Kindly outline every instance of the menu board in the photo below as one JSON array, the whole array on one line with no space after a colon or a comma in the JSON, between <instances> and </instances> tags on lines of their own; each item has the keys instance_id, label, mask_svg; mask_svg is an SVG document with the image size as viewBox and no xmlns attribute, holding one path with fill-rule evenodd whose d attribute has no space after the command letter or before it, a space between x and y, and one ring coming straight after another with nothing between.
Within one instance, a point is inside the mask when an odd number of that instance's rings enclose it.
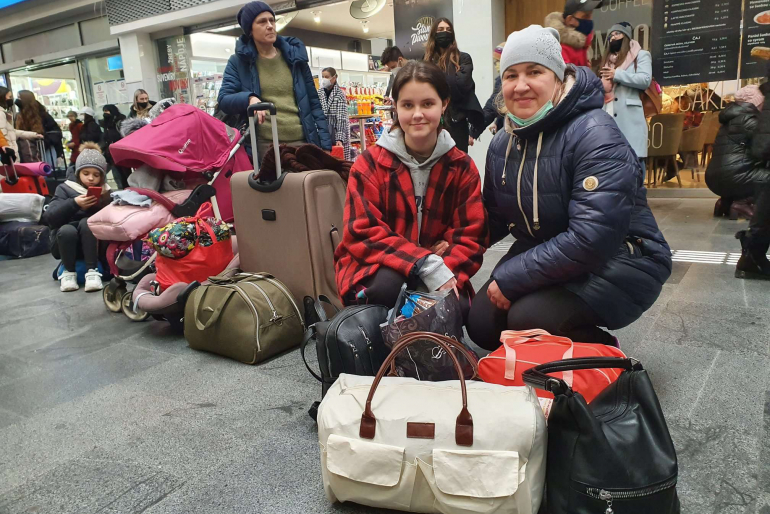
<instances>
[{"instance_id":1,"label":"menu board","mask_svg":"<svg viewBox=\"0 0 770 514\"><path fill-rule=\"evenodd\" d=\"M746 79L751 78L768 76L768 64L770 64L770 0L746 0L744 15L744 26L742 53L741 78Z\"/></svg>"},{"instance_id":2,"label":"menu board","mask_svg":"<svg viewBox=\"0 0 770 514\"><path fill-rule=\"evenodd\" d=\"M736 79L738 75L740 40L740 27L742 8L742 0L656 0L653 5L653 75L662 86L702 82L707 82Z\"/></svg>"}]
</instances>

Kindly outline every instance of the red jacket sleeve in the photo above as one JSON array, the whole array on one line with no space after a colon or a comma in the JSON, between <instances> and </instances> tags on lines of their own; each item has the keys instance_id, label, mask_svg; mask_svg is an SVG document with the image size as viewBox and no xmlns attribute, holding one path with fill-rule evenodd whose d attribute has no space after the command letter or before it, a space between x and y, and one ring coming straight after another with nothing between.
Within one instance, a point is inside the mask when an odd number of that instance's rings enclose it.
<instances>
[{"instance_id":1,"label":"red jacket sleeve","mask_svg":"<svg viewBox=\"0 0 770 514\"><path fill-rule=\"evenodd\" d=\"M455 275L458 280L460 287L465 288L465 284L477 273L483 263L483 256L488 245L488 233L487 214L484 207L481 193L479 171L471 160L469 169L463 171L458 193L458 208L453 212L452 225L444 234L444 239L451 244L443 256L444 262Z\"/></svg>"},{"instance_id":2,"label":"red jacket sleeve","mask_svg":"<svg viewBox=\"0 0 770 514\"><path fill-rule=\"evenodd\" d=\"M344 216L344 229L342 245L352 257L362 265L378 264L395 270L408 277L416 263L431 252L407 240L404 236L393 231L383 220L385 216L379 186L372 180L376 175L376 170L370 169L365 158L359 158L352 168L348 184L348 190Z\"/></svg>"}]
</instances>

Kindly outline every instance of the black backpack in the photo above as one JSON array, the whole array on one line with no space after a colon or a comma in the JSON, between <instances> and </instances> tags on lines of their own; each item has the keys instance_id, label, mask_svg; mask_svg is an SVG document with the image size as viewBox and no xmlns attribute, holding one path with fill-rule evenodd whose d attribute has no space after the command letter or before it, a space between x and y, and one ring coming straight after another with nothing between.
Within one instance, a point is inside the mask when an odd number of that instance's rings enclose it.
<instances>
[{"instance_id":1,"label":"black backpack","mask_svg":"<svg viewBox=\"0 0 770 514\"><path fill-rule=\"evenodd\" d=\"M375 376L390 352L383 342L380 324L387 320L388 309L383 305L359 305L347 307L339 311L329 320L321 303L332 305L328 298L322 295L316 300L305 297L306 319L310 318L307 307L313 304L316 322L309 325L301 345L301 355L309 372L322 383L322 398L341 373L368 376ZM311 342L315 344L321 376L309 366L305 355L306 347ZM317 408L320 402L315 402L309 412L312 418L316 418Z\"/></svg>"}]
</instances>

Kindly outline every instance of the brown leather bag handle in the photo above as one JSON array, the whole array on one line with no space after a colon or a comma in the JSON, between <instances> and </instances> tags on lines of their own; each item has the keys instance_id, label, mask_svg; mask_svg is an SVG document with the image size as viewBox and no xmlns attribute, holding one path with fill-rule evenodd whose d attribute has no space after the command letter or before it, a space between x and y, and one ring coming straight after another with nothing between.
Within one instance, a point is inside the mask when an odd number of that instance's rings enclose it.
<instances>
[{"instance_id":1,"label":"brown leather bag handle","mask_svg":"<svg viewBox=\"0 0 770 514\"><path fill-rule=\"evenodd\" d=\"M450 338L433 333L423 332L416 332L400 338L378 372L371 387L367 398L365 410L362 415L359 432L360 437L366 439L374 439L376 430L376 419L372 411L371 405L375 391L385 373L398 354L407 347L420 340L432 342L440 346L448 353L452 360L459 377L462 396L462 409L456 420L455 438L457 446L473 446L473 422L472 417L467 407L467 395L466 384L460 364L452 349L454 342Z\"/></svg>"},{"instance_id":2,"label":"brown leather bag handle","mask_svg":"<svg viewBox=\"0 0 770 514\"><path fill-rule=\"evenodd\" d=\"M444 337L445 342L460 353L470 364L473 371L473 374L470 380L474 380L478 378L478 358L474 355L461 343L459 343L453 339L448 337ZM387 376L395 377L398 376L396 369L395 359L390 363L390 371ZM420 339L424 339L421 336Z\"/></svg>"}]
</instances>

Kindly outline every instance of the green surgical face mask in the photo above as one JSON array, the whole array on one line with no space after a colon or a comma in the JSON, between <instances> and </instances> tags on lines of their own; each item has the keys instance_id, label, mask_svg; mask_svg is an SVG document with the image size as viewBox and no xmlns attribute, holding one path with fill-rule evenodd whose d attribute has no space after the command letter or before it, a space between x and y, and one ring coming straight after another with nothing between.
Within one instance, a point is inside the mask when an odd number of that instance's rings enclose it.
<instances>
[{"instance_id":1,"label":"green surgical face mask","mask_svg":"<svg viewBox=\"0 0 770 514\"><path fill-rule=\"evenodd\" d=\"M530 118L524 119L517 117L510 112L507 116L519 127L525 127L533 124L543 119L554 107L552 100L549 100L534 114ZM558 82L551 97L555 96L556 89L559 87Z\"/></svg>"}]
</instances>

